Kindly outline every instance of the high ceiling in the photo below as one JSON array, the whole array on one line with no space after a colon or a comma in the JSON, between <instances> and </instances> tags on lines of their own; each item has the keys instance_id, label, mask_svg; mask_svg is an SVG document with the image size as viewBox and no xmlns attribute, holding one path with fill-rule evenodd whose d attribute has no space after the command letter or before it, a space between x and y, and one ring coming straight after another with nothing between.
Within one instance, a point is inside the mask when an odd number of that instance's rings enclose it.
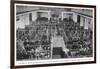
<instances>
[{"instance_id":1,"label":"high ceiling","mask_svg":"<svg viewBox=\"0 0 100 69\"><path fill-rule=\"evenodd\" d=\"M28 6L21 6L17 5L16 8L16 13L24 12L29 11L36 10L40 9L38 7Z\"/></svg>"},{"instance_id":2,"label":"high ceiling","mask_svg":"<svg viewBox=\"0 0 100 69\"><path fill-rule=\"evenodd\" d=\"M60 12L63 11L71 11L71 8L65 8L67 9L63 8L52 8L48 7L50 8L46 7L42 7L34 6L35 7L31 6L23 6L17 5L16 8L16 13L24 12L28 11L37 10L47 10L59 12L60 10Z\"/></svg>"},{"instance_id":3,"label":"high ceiling","mask_svg":"<svg viewBox=\"0 0 100 69\"><path fill-rule=\"evenodd\" d=\"M50 8L46 7L34 6L25 6L17 5L16 8L16 13L20 13L32 11L43 10L49 11L53 11L57 13L58 12L62 12L62 11L66 12L70 12L70 11L78 13L81 13L86 15L93 16L92 13L93 15L93 11L89 9L83 9L69 8L54 8L48 7Z\"/></svg>"}]
</instances>

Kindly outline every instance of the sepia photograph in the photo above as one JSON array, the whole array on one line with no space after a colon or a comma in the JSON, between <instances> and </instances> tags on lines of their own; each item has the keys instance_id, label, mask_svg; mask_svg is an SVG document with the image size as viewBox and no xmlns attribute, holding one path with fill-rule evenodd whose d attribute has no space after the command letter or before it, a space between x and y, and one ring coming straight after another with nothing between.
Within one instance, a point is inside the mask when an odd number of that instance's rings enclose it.
<instances>
[{"instance_id":1,"label":"sepia photograph","mask_svg":"<svg viewBox=\"0 0 100 69\"><path fill-rule=\"evenodd\" d=\"M46 64L63 63L88 62L96 61L95 60L95 20L95 14L94 6L92 9L92 7L74 6L59 6L51 5L27 4L21 4L15 3L14 6L14 56L13 54L14 58L15 66L19 65L35 65Z\"/></svg>"}]
</instances>

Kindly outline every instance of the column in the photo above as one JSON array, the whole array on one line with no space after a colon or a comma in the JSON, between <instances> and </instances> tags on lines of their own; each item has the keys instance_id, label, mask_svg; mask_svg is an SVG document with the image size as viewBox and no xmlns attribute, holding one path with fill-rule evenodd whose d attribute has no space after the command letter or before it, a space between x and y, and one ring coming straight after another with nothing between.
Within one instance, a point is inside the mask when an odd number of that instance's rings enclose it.
<instances>
[{"instance_id":1,"label":"column","mask_svg":"<svg viewBox=\"0 0 100 69\"><path fill-rule=\"evenodd\" d=\"M84 29L88 29L88 20L90 19L86 18L85 19L85 24Z\"/></svg>"},{"instance_id":2,"label":"column","mask_svg":"<svg viewBox=\"0 0 100 69\"><path fill-rule=\"evenodd\" d=\"M21 15L20 16L19 26L18 24L19 28L25 28L25 20L24 22L25 18L24 20L24 15L25 14Z\"/></svg>"},{"instance_id":3,"label":"column","mask_svg":"<svg viewBox=\"0 0 100 69\"><path fill-rule=\"evenodd\" d=\"M77 22L77 13L73 13L73 21L76 22Z\"/></svg>"},{"instance_id":4,"label":"column","mask_svg":"<svg viewBox=\"0 0 100 69\"><path fill-rule=\"evenodd\" d=\"M83 17L81 15L80 19L81 18L80 22L80 26L84 26L83 23Z\"/></svg>"},{"instance_id":5,"label":"column","mask_svg":"<svg viewBox=\"0 0 100 69\"><path fill-rule=\"evenodd\" d=\"M63 22L63 11L61 14L61 19Z\"/></svg>"},{"instance_id":6,"label":"column","mask_svg":"<svg viewBox=\"0 0 100 69\"><path fill-rule=\"evenodd\" d=\"M35 11L33 12L32 13L32 21L36 21L37 17L37 12Z\"/></svg>"},{"instance_id":7,"label":"column","mask_svg":"<svg viewBox=\"0 0 100 69\"><path fill-rule=\"evenodd\" d=\"M48 11L48 22L50 19L50 11Z\"/></svg>"}]
</instances>

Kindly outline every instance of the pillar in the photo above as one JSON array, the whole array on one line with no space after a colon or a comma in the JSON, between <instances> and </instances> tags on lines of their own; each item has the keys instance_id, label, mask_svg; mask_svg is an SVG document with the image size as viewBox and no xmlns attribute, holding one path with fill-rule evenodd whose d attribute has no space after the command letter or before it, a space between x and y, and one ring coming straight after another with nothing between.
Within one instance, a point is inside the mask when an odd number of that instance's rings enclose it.
<instances>
[{"instance_id":1,"label":"pillar","mask_svg":"<svg viewBox=\"0 0 100 69\"><path fill-rule=\"evenodd\" d=\"M82 20L84 20L82 16L81 15L80 26L84 26L83 23L84 21Z\"/></svg>"},{"instance_id":2,"label":"pillar","mask_svg":"<svg viewBox=\"0 0 100 69\"><path fill-rule=\"evenodd\" d=\"M77 14L75 13L73 13L73 21L76 22L77 22Z\"/></svg>"},{"instance_id":3,"label":"pillar","mask_svg":"<svg viewBox=\"0 0 100 69\"><path fill-rule=\"evenodd\" d=\"M35 11L33 12L32 13L32 21L36 21L37 17L37 12Z\"/></svg>"},{"instance_id":4,"label":"pillar","mask_svg":"<svg viewBox=\"0 0 100 69\"><path fill-rule=\"evenodd\" d=\"M63 22L63 11L61 14L61 19Z\"/></svg>"},{"instance_id":5,"label":"pillar","mask_svg":"<svg viewBox=\"0 0 100 69\"><path fill-rule=\"evenodd\" d=\"M84 29L88 29L88 23L89 19L87 18L85 18L85 24Z\"/></svg>"},{"instance_id":6,"label":"pillar","mask_svg":"<svg viewBox=\"0 0 100 69\"><path fill-rule=\"evenodd\" d=\"M48 22L50 19L50 11L48 11Z\"/></svg>"}]
</instances>

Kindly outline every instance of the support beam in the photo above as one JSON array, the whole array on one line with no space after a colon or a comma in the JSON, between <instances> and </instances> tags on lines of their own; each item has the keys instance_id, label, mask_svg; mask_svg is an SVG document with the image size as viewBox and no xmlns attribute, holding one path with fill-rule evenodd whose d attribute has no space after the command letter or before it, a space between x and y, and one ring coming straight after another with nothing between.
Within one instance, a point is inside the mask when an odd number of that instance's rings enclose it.
<instances>
[{"instance_id":1,"label":"support beam","mask_svg":"<svg viewBox=\"0 0 100 69\"><path fill-rule=\"evenodd\" d=\"M84 26L84 17L81 16L80 19L81 19L80 22L80 26Z\"/></svg>"},{"instance_id":2,"label":"support beam","mask_svg":"<svg viewBox=\"0 0 100 69\"><path fill-rule=\"evenodd\" d=\"M75 13L73 13L73 20L76 24L77 20L77 14Z\"/></svg>"},{"instance_id":3,"label":"support beam","mask_svg":"<svg viewBox=\"0 0 100 69\"><path fill-rule=\"evenodd\" d=\"M88 23L89 19L87 18L85 18L85 24L84 29L88 29Z\"/></svg>"}]
</instances>

